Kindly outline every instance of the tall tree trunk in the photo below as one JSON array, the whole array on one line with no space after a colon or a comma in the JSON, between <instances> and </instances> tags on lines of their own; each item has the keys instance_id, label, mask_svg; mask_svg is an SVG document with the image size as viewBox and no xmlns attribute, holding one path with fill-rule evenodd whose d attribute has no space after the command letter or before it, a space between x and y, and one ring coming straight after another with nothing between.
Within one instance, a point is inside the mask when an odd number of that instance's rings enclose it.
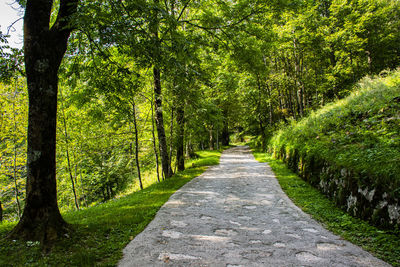
<instances>
[{"instance_id":1,"label":"tall tree trunk","mask_svg":"<svg viewBox=\"0 0 400 267\"><path fill-rule=\"evenodd\" d=\"M228 121L227 114L224 114L223 127L221 137L222 145L225 146L229 146L229 132Z\"/></svg>"},{"instance_id":2,"label":"tall tree trunk","mask_svg":"<svg viewBox=\"0 0 400 267\"><path fill-rule=\"evenodd\" d=\"M158 182L160 182L159 165L158 153L156 143L155 133L154 120L153 102L152 100L151 106L151 110L152 128L152 137L154 153L155 154L156 168L157 178Z\"/></svg>"},{"instance_id":3,"label":"tall tree trunk","mask_svg":"<svg viewBox=\"0 0 400 267\"><path fill-rule=\"evenodd\" d=\"M296 100L298 109L298 113L299 117L303 117L303 93L301 83L301 54L300 56L298 52L297 41L295 37L293 40L293 44L294 70L294 83L296 94Z\"/></svg>"},{"instance_id":4,"label":"tall tree trunk","mask_svg":"<svg viewBox=\"0 0 400 267\"><path fill-rule=\"evenodd\" d=\"M271 128L272 126L274 121L274 117L272 101L272 96L271 92L272 90L268 83L269 82L266 82L266 86L269 99L269 105L268 103L269 109L269 122Z\"/></svg>"},{"instance_id":5,"label":"tall tree trunk","mask_svg":"<svg viewBox=\"0 0 400 267\"><path fill-rule=\"evenodd\" d=\"M71 165L70 161L69 148L69 140L67 128L65 113L64 108L64 102L61 88L60 90L61 103L61 107L63 118L64 134L66 146L66 152L67 162L67 166L71 182L71 185L74 197L75 205L76 209L79 210L79 205L76 191L75 186L74 178L73 178Z\"/></svg>"},{"instance_id":6,"label":"tall tree trunk","mask_svg":"<svg viewBox=\"0 0 400 267\"><path fill-rule=\"evenodd\" d=\"M213 130L211 127L209 130L209 148L210 150L214 150L214 143L213 134Z\"/></svg>"},{"instance_id":7,"label":"tall tree trunk","mask_svg":"<svg viewBox=\"0 0 400 267\"><path fill-rule=\"evenodd\" d=\"M86 195L83 189L83 185L82 170L83 169L79 168L79 173L81 188L80 186L81 191L81 195L83 199L83 201L85 205L85 207L88 207L88 204L86 199ZM75 167L75 172L77 173L78 164L76 164Z\"/></svg>"},{"instance_id":8,"label":"tall tree trunk","mask_svg":"<svg viewBox=\"0 0 400 267\"><path fill-rule=\"evenodd\" d=\"M16 92L17 88L15 88L13 104L13 113L14 127L13 146L14 151L13 168L13 173L14 187L15 185L14 192L15 198L17 205L17 214L20 219L21 216L21 206L19 200L19 192L17 182L17 139L16 135L17 131L17 126L15 110L15 106Z\"/></svg>"},{"instance_id":9,"label":"tall tree trunk","mask_svg":"<svg viewBox=\"0 0 400 267\"><path fill-rule=\"evenodd\" d=\"M171 113L170 130L170 137L169 152L169 156L170 164L172 167L172 160L173 144L174 140L173 135L174 117L174 112L175 110L173 106L171 109Z\"/></svg>"},{"instance_id":10,"label":"tall tree trunk","mask_svg":"<svg viewBox=\"0 0 400 267\"><path fill-rule=\"evenodd\" d=\"M153 57L154 65L153 70L155 105L155 118L158 135L162 168L162 170L165 179L172 176L172 170L169 159L167 147L167 143L163 119L162 100L161 79L160 70L158 66L161 57L160 53L160 43L159 36L158 32L159 28L158 8L159 0L154 0L155 7L152 16L152 20L150 24L150 32L152 35L154 45L152 59Z\"/></svg>"},{"instance_id":11,"label":"tall tree trunk","mask_svg":"<svg viewBox=\"0 0 400 267\"><path fill-rule=\"evenodd\" d=\"M261 135L261 139L262 137L261 143L263 151L266 149L266 140L265 127L263 123L263 120L261 114L258 115L258 119Z\"/></svg>"},{"instance_id":12,"label":"tall tree trunk","mask_svg":"<svg viewBox=\"0 0 400 267\"><path fill-rule=\"evenodd\" d=\"M297 88L298 86L297 93L297 98L296 98L298 106L298 113L300 118L303 117L303 96L302 89L299 83L297 83Z\"/></svg>"},{"instance_id":13,"label":"tall tree trunk","mask_svg":"<svg viewBox=\"0 0 400 267\"><path fill-rule=\"evenodd\" d=\"M172 176L172 171L168 154L167 146L167 142L166 138L164 125L163 121L162 104L161 88L160 75L160 70L154 67L153 71L154 79L155 104L155 118L158 135L160 149L160 153L162 166L162 170L166 179Z\"/></svg>"},{"instance_id":14,"label":"tall tree trunk","mask_svg":"<svg viewBox=\"0 0 400 267\"><path fill-rule=\"evenodd\" d=\"M182 106L179 106L176 111L177 131L177 146L176 150L177 154L176 158L177 160L177 165L178 171L182 171L185 169L184 162L184 130L185 126L184 109Z\"/></svg>"},{"instance_id":15,"label":"tall tree trunk","mask_svg":"<svg viewBox=\"0 0 400 267\"><path fill-rule=\"evenodd\" d=\"M135 158L137 170L140 187L141 190L143 190L143 186L142 181L140 169L139 158L139 151L138 132L136 115L135 104L133 103L132 111L133 113L133 118L135 134Z\"/></svg>"},{"instance_id":16,"label":"tall tree trunk","mask_svg":"<svg viewBox=\"0 0 400 267\"><path fill-rule=\"evenodd\" d=\"M218 151L219 149L219 128L217 125L216 136L216 147Z\"/></svg>"},{"instance_id":17,"label":"tall tree trunk","mask_svg":"<svg viewBox=\"0 0 400 267\"><path fill-rule=\"evenodd\" d=\"M70 24L70 15L76 12L78 0L60 0L60 6L57 19L51 29L49 28L51 12L53 1L43 0L27 0L24 21L24 51L29 100L27 149L27 169L26 198L24 212L19 222L10 234L10 238L33 240L38 240L45 244L60 238L67 229L67 225L60 214L57 202L56 173L56 126L57 110L58 70L67 47L67 41L71 32Z\"/></svg>"}]
</instances>

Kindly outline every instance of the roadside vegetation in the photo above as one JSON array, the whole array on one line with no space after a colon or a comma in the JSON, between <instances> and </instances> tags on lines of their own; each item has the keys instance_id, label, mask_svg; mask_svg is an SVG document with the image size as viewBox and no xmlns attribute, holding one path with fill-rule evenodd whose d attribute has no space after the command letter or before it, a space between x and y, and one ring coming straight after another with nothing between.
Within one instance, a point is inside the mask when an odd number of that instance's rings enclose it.
<instances>
[{"instance_id":1,"label":"roadside vegetation","mask_svg":"<svg viewBox=\"0 0 400 267\"><path fill-rule=\"evenodd\" d=\"M346 97L353 85L363 77L398 68L400 63L400 3L396 0L363 0L341 1L326 0L280 1L243 0L237 1L163 1L157 0L139 1L57 0L46 1L9 1L24 14L24 28L29 37L24 39L24 50L12 48L7 29L0 18L0 154L0 221L20 221L12 230L12 238L51 243L64 236L64 221L60 214L96 206L164 178L184 169L186 157L193 157L194 151L229 145L230 137L244 143L246 135L257 136L261 146L266 149L271 134L280 126L292 121L300 121L313 111L333 101ZM349 153L361 153L370 169L368 156L375 157L375 146L383 146L383 156L392 160L383 163L394 166L397 158L390 147L397 145L396 128L389 128L398 121L391 113L395 105L380 112L388 129L383 142L375 136L373 120L365 131L370 141L362 145L363 153L351 141L365 135L349 127L343 139L339 136L328 139L325 133L312 136L328 155L341 142L351 140L341 155L344 163L352 167L360 163L348 161ZM387 182L396 170L381 166L372 170L378 174L385 173ZM349 124L366 118L355 110L355 114L345 114ZM375 220L386 221L378 212Z\"/></svg>"},{"instance_id":2,"label":"roadside vegetation","mask_svg":"<svg viewBox=\"0 0 400 267\"><path fill-rule=\"evenodd\" d=\"M395 266L400 266L400 233L395 215L390 209L398 204L400 187L400 70L389 72L382 72L379 76L363 78L349 96L327 105L298 121L292 121L273 134L268 145L268 154L263 150L256 150L260 145L259 139L253 138L248 144L252 147L256 159L262 162L269 162L282 188L295 204L321 223L328 229L353 243L362 247L381 259Z\"/></svg>"},{"instance_id":3,"label":"roadside vegetation","mask_svg":"<svg viewBox=\"0 0 400 267\"><path fill-rule=\"evenodd\" d=\"M221 150L196 152L197 158L187 162L185 171L177 172L174 176L156 184L151 185L144 189L83 210L68 212L62 215L72 227L71 231L61 240L52 246L51 253L47 253L45 248L39 242L4 239L8 232L15 226L16 222L6 222L0 223L0 266L115 266L122 256L122 250L135 236L141 232L154 217L158 210L169 198L173 193L185 184L205 171L209 165L218 165L222 149Z\"/></svg>"},{"instance_id":4,"label":"roadside vegetation","mask_svg":"<svg viewBox=\"0 0 400 267\"><path fill-rule=\"evenodd\" d=\"M268 162L275 174L282 188L292 201L305 212L309 214L326 228L334 233L372 253L375 256L389 263L394 266L400 266L400 237L399 232L383 230L379 229L360 219L353 217L336 206L335 203L291 171L286 166L282 161L275 159L271 155L253 148L253 154L259 162Z\"/></svg>"},{"instance_id":5,"label":"roadside vegetation","mask_svg":"<svg viewBox=\"0 0 400 267\"><path fill-rule=\"evenodd\" d=\"M394 193L400 194L400 71L384 72L380 76L371 78L367 77L362 80L351 95L343 99L328 105L312 113L307 117L297 122L293 121L289 126L283 128L274 135L270 142L270 147L276 154L283 149L296 149L300 155L324 159L334 165L368 176L376 178L375 183L389 184Z\"/></svg>"}]
</instances>

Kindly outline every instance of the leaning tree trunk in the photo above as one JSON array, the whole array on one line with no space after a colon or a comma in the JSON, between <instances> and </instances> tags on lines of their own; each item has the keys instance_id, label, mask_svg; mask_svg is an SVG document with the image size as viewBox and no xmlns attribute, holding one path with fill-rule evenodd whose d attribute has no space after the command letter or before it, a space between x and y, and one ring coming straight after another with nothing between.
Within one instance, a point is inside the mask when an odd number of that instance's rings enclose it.
<instances>
[{"instance_id":1,"label":"leaning tree trunk","mask_svg":"<svg viewBox=\"0 0 400 267\"><path fill-rule=\"evenodd\" d=\"M10 238L21 238L27 240L38 240L45 244L60 238L65 233L67 225L60 214L57 202L56 175L56 128L57 106L58 70L67 47L67 43L71 30L69 26L70 16L77 11L77 0L60 0L60 8L55 24L49 29L50 17L53 1L43 0L27 0L24 22L24 32L25 66L27 79L29 102L27 149L27 174L25 207L20 221L10 234Z\"/></svg>"},{"instance_id":2,"label":"leaning tree trunk","mask_svg":"<svg viewBox=\"0 0 400 267\"><path fill-rule=\"evenodd\" d=\"M184 108L182 107L178 107L176 111L177 131L177 155L177 165L178 171L182 171L185 169L184 162L184 129L185 125L184 114Z\"/></svg>"}]
</instances>

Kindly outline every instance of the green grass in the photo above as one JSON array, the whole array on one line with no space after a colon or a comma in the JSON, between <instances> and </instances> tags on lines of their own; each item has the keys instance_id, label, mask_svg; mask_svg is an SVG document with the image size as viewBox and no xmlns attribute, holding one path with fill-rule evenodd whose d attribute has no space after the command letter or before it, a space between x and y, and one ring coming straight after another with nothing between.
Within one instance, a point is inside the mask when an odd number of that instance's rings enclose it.
<instances>
[{"instance_id":1,"label":"green grass","mask_svg":"<svg viewBox=\"0 0 400 267\"><path fill-rule=\"evenodd\" d=\"M387 188L392 188L388 192L400 193L400 187L400 77L400 70L387 73L381 77L364 78L352 94L341 100L330 104L312 113L305 118L297 122L293 121L290 125L285 126L272 137L269 146L278 153L282 148L287 151L297 149L300 155L324 160L334 166L347 169L359 174L360 183L364 177L371 177L372 181L367 183L382 184Z\"/></svg>"},{"instance_id":2,"label":"green grass","mask_svg":"<svg viewBox=\"0 0 400 267\"><path fill-rule=\"evenodd\" d=\"M205 171L209 165L217 165L222 151L199 151L198 158L187 162L187 169L160 183L151 185L143 190L81 211L69 212L63 215L66 221L72 225L72 231L69 237L62 240L55 244L50 254L43 254L39 243L8 240L5 238L8 232L15 226L15 222L11 223L7 222L0 224L0 266L114 266L122 256L122 250L137 234L141 232L154 217L159 209L175 191L192 179Z\"/></svg>"},{"instance_id":3,"label":"green grass","mask_svg":"<svg viewBox=\"0 0 400 267\"><path fill-rule=\"evenodd\" d=\"M305 212L324 225L324 227L345 239L361 247L370 252L377 257L395 266L400 266L400 240L399 233L381 230L369 224L365 221L355 218L340 209L336 207L334 203L317 190L289 170L284 163L279 160L274 159L271 155L253 150L253 153L256 159L261 162L268 162L275 174L282 188L292 201Z\"/></svg>"}]
</instances>

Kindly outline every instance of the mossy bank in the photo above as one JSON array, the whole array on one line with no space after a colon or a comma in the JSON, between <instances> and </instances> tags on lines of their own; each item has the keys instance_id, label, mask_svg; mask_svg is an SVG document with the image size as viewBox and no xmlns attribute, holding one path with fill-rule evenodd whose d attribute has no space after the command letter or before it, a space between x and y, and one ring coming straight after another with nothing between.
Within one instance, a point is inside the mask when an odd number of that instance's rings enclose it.
<instances>
[{"instance_id":1,"label":"mossy bank","mask_svg":"<svg viewBox=\"0 0 400 267\"><path fill-rule=\"evenodd\" d=\"M283 160L289 167L303 178L318 188L351 214L370 221L382 227L394 229L399 228L400 220L400 70L389 73L385 73L378 77L363 79L353 93L346 98L326 106L298 122L294 122L274 135L269 144L269 149L275 157Z\"/></svg>"}]
</instances>

